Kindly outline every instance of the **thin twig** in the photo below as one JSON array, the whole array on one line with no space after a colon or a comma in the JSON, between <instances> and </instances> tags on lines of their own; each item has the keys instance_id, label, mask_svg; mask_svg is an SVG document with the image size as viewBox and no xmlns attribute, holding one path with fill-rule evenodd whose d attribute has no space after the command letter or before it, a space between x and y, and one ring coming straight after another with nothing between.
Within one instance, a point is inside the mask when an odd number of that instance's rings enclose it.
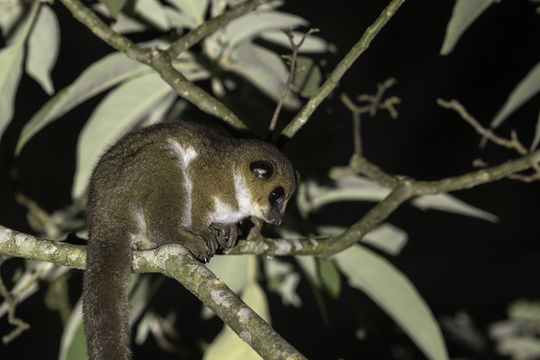
<instances>
[{"instance_id":1,"label":"thin twig","mask_svg":"<svg viewBox=\"0 0 540 360\"><path fill-rule=\"evenodd\" d=\"M444 108L456 111L460 116L464 120L472 126L475 130L479 134L498 145L510 149L516 150L520 155L524 155L528 153L524 146L519 141L514 133L512 133L512 139L510 140L501 137L495 134L490 130L483 127L465 108L460 102L454 99L447 101L439 98L437 100L437 104Z\"/></svg>"},{"instance_id":2,"label":"thin twig","mask_svg":"<svg viewBox=\"0 0 540 360\"><path fill-rule=\"evenodd\" d=\"M220 21L214 21L212 26L207 27L201 26L194 30L194 34L188 38L188 42L183 44L181 39L174 43L175 47L161 51L154 48L148 50L142 48L125 37L112 30L90 9L77 0L60 0L71 12L74 16L97 36L112 47L122 52L132 59L151 66L179 95L195 105L202 111L217 117L237 128L246 128L242 121L229 109L222 103L188 80L172 66L171 62L176 58L176 53L191 46L204 37L214 31L217 25L223 26L236 17L232 16L223 16ZM262 0L253 0L252 7ZM252 9L251 5L242 11ZM235 15L239 16L243 13L239 11Z\"/></svg>"},{"instance_id":3,"label":"thin twig","mask_svg":"<svg viewBox=\"0 0 540 360\"><path fill-rule=\"evenodd\" d=\"M397 110L395 109L395 105L400 103L400 99L394 96L388 98L382 101L385 91L396 83L395 78L389 78L381 83L377 83L377 91L375 95L367 94L367 93L357 96L357 100L369 103L362 106L357 105L349 98L347 94L343 93L340 98L343 103L348 109L352 113L353 121L354 156L359 157L363 157L361 129L361 125L362 115L368 114L372 117L374 117L379 109L385 110L389 112L392 118L397 118Z\"/></svg>"},{"instance_id":4,"label":"thin twig","mask_svg":"<svg viewBox=\"0 0 540 360\"><path fill-rule=\"evenodd\" d=\"M26 330L30 328L29 324L20 318L16 317L15 313L17 304L17 297L10 293L4 283L2 278L0 276L0 295L4 298L7 305L8 311L8 323L16 327L9 334L2 336L2 343L7 344L13 340L21 334Z\"/></svg>"},{"instance_id":5,"label":"thin twig","mask_svg":"<svg viewBox=\"0 0 540 360\"><path fill-rule=\"evenodd\" d=\"M504 138L497 135L490 130L482 126L465 108L460 102L454 99L448 101L438 98L437 102L441 107L454 110L468 123L485 139L491 141L500 146L514 150L521 155L527 155L529 152L518 139L517 133L513 130L511 132L511 138L509 139ZM526 182L531 182L540 179L540 166L537 162L531 165L536 174L529 176L515 174L511 177L515 180L520 180Z\"/></svg>"},{"instance_id":6,"label":"thin twig","mask_svg":"<svg viewBox=\"0 0 540 360\"><path fill-rule=\"evenodd\" d=\"M203 39L217 30L224 27L227 24L245 14L256 9L260 5L268 1L269 0L252 0L239 4L230 10L203 23L172 43L166 51L170 59L175 59L182 53L201 41Z\"/></svg>"},{"instance_id":7,"label":"thin twig","mask_svg":"<svg viewBox=\"0 0 540 360\"><path fill-rule=\"evenodd\" d=\"M297 57L300 48L303 44L306 38L313 33L319 31L318 29L312 28L305 32L297 45L294 41L294 36L292 30L288 30L284 31L287 36L292 49L292 54L289 59L290 63L289 75L286 83L282 91L280 98L276 107L270 123L269 129L271 133L274 132L281 109L289 90L293 83L296 75Z\"/></svg>"},{"instance_id":8,"label":"thin twig","mask_svg":"<svg viewBox=\"0 0 540 360\"><path fill-rule=\"evenodd\" d=\"M281 132L285 137L290 138L306 124L311 115L325 98L334 90L345 73L362 53L368 48L371 42L396 12L405 0L392 0L381 13L372 25L368 27L360 39L343 58L329 76L328 78L318 90L316 94L310 98L310 99L295 117Z\"/></svg>"},{"instance_id":9,"label":"thin twig","mask_svg":"<svg viewBox=\"0 0 540 360\"><path fill-rule=\"evenodd\" d=\"M361 127L361 114L363 113L363 109L359 107L350 99L346 93L343 93L340 98L343 104L351 111L353 123L353 131L354 153L355 155L360 157L363 156L362 144Z\"/></svg>"}]
</instances>

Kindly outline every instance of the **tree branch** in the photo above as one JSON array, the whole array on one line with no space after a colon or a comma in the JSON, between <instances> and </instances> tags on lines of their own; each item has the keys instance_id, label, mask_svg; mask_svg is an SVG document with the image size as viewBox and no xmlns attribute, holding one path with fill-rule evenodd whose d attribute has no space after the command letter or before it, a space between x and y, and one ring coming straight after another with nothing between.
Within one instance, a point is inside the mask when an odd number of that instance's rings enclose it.
<instances>
[{"instance_id":1,"label":"tree branch","mask_svg":"<svg viewBox=\"0 0 540 360\"><path fill-rule=\"evenodd\" d=\"M290 139L308 120L311 115L320 104L331 92L337 85L345 73L362 53L369 47L370 43L395 13L405 0L392 0L381 13L372 25L368 27L360 39L351 49L339 63L319 89L316 95L312 96L306 104L290 123L283 129L282 134Z\"/></svg>"},{"instance_id":2,"label":"tree branch","mask_svg":"<svg viewBox=\"0 0 540 360\"><path fill-rule=\"evenodd\" d=\"M342 234L336 237L317 239L309 238L289 240L264 238L260 235L251 237L254 241L242 240L233 248L226 252L230 254L259 254L280 256L287 255L304 255L331 256L349 247L354 244L383 221L404 202L417 195L430 195L471 188L483 184L499 180L537 165L540 161L540 149L520 158L508 161L499 165L486 168L458 176L450 177L435 181L417 181L410 179L399 179L388 174L364 158L353 157L350 168L356 173L363 173L376 182L391 189L389 195L375 206L361 219Z\"/></svg>"},{"instance_id":3,"label":"tree branch","mask_svg":"<svg viewBox=\"0 0 540 360\"><path fill-rule=\"evenodd\" d=\"M306 38L315 32L317 32L320 30L314 28L310 28L307 32L303 34L298 44L294 42L294 36L292 30L285 31L285 33L288 38L290 45L292 49L292 54L286 57L290 61L289 74L287 81L283 88L282 93L273 114L269 127L270 132L273 133L275 129L280 112L289 90L296 76L297 58L300 47L302 46Z\"/></svg>"},{"instance_id":4,"label":"tree branch","mask_svg":"<svg viewBox=\"0 0 540 360\"><path fill-rule=\"evenodd\" d=\"M142 48L125 37L115 32L102 21L92 10L85 6L78 0L60 0L71 12L74 16L98 37L111 46L131 58L152 67L179 95L192 103L203 111L221 119L235 127L245 129L246 127L236 115L222 103L188 80L172 66L171 61L183 50L188 48L215 30L217 25L221 26L248 11L254 8L264 0L254 0L247 5L227 16L223 14L219 20L213 22L208 26L200 26L182 38L171 44L168 49L161 51L155 49L147 50Z\"/></svg>"},{"instance_id":5,"label":"tree branch","mask_svg":"<svg viewBox=\"0 0 540 360\"><path fill-rule=\"evenodd\" d=\"M250 308L231 290L205 266L193 258L185 248L180 245L171 244L152 250L134 252L133 256L132 267L135 272L154 272L161 273L177 280L211 309L247 343L265 359L281 360L286 359L304 359L306 358L287 342ZM0 226L0 253L12 256L17 256L40 261L45 261L74 268L85 269L86 247L41 239Z\"/></svg>"},{"instance_id":6,"label":"tree branch","mask_svg":"<svg viewBox=\"0 0 540 360\"><path fill-rule=\"evenodd\" d=\"M186 50L217 30L229 23L233 20L247 13L256 9L260 5L268 1L269 0L250 0L236 6L230 10L220 15L205 22L192 30L188 33L172 43L167 50L168 55L171 59L175 59L179 54Z\"/></svg>"}]
</instances>

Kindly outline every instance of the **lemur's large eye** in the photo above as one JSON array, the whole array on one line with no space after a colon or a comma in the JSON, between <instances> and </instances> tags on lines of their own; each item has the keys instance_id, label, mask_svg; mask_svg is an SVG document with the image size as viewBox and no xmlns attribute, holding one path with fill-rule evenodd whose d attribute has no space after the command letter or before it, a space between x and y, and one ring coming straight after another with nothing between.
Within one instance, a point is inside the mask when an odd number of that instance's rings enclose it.
<instances>
[{"instance_id":1,"label":"lemur's large eye","mask_svg":"<svg viewBox=\"0 0 540 360\"><path fill-rule=\"evenodd\" d=\"M270 194L269 197L269 201L271 205L274 205L279 202L282 201L285 195L283 187L279 186L280 187L276 187Z\"/></svg>"},{"instance_id":2,"label":"lemur's large eye","mask_svg":"<svg viewBox=\"0 0 540 360\"><path fill-rule=\"evenodd\" d=\"M264 180L269 179L272 175L274 170L273 166L269 161L263 160L256 160L258 161L253 161L250 165L250 170L255 174L258 179L262 179Z\"/></svg>"}]
</instances>

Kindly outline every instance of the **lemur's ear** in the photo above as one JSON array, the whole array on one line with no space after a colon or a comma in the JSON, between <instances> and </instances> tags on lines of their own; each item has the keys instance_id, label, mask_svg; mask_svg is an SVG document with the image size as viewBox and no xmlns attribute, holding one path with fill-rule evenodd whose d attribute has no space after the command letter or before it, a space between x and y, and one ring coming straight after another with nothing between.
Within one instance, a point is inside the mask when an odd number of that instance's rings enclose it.
<instances>
[{"instance_id":1,"label":"lemur's ear","mask_svg":"<svg viewBox=\"0 0 540 360\"><path fill-rule=\"evenodd\" d=\"M258 179L262 179L264 180L268 179L273 175L274 169L273 165L268 161L264 160L256 160L258 161L253 161L250 165L250 170L255 174Z\"/></svg>"}]
</instances>

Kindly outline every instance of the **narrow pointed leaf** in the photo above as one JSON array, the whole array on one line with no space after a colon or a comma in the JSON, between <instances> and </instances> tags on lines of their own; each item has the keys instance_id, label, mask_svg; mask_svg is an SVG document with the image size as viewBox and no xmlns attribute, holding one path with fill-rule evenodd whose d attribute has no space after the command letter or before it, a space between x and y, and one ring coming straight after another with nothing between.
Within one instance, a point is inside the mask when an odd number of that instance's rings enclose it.
<instances>
[{"instance_id":1,"label":"narrow pointed leaf","mask_svg":"<svg viewBox=\"0 0 540 360\"><path fill-rule=\"evenodd\" d=\"M12 44L0 51L0 133L0 137L11 120L14 112L14 105L16 93L22 73L22 66L23 58L22 47Z\"/></svg>"},{"instance_id":2,"label":"narrow pointed leaf","mask_svg":"<svg viewBox=\"0 0 540 360\"><path fill-rule=\"evenodd\" d=\"M71 85L59 92L44 105L30 120L23 128L20 135L16 149L18 155L27 141L44 127L81 103L101 92L106 90L131 77L139 75L145 72L149 72L150 68L146 66L128 58L124 54L118 53L113 53L99 60L86 69Z\"/></svg>"},{"instance_id":3,"label":"narrow pointed leaf","mask_svg":"<svg viewBox=\"0 0 540 360\"><path fill-rule=\"evenodd\" d=\"M10 2L4 2L0 1L0 29L4 37L12 32L12 28L18 23L24 10L23 3L19 1L14 0Z\"/></svg>"},{"instance_id":4,"label":"narrow pointed leaf","mask_svg":"<svg viewBox=\"0 0 540 360\"><path fill-rule=\"evenodd\" d=\"M497 222L498 220L497 216L468 204L448 194L443 193L443 194L419 196L411 201L413 205L423 210L431 209L459 214L461 215L479 218L491 222Z\"/></svg>"},{"instance_id":5,"label":"narrow pointed leaf","mask_svg":"<svg viewBox=\"0 0 540 360\"><path fill-rule=\"evenodd\" d=\"M295 15L290 14L277 11L257 11L247 14L230 22L222 31L216 34L226 41L228 47L233 48L241 42L256 37L261 33L269 30L284 29L291 29L299 26L303 26L308 24L307 20Z\"/></svg>"},{"instance_id":6,"label":"narrow pointed leaf","mask_svg":"<svg viewBox=\"0 0 540 360\"><path fill-rule=\"evenodd\" d=\"M519 83L512 91L506 102L496 115L491 122L491 127L494 128L498 127L507 117L523 104L540 91L540 61L531 70Z\"/></svg>"},{"instance_id":7,"label":"narrow pointed leaf","mask_svg":"<svg viewBox=\"0 0 540 360\"><path fill-rule=\"evenodd\" d=\"M297 61L297 68L298 72L294 79L294 83L296 88L302 97L310 97L316 94L320 86L322 78L321 72L319 68L315 63L313 59L308 57L302 56L298 56Z\"/></svg>"},{"instance_id":8,"label":"narrow pointed leaf","mask_svg":"<svg viewBox=\"0 0 540 360\"><path fill-rule=\"evenodd\" d=\"M82 302L80 299L71 313L62 333L60 347L59 360L72 360L87 359L86 344L86 338L84 332L82 317Z\"/></svg>"},{"instance_id":9,"label":"narrow pointed leaf","mask_svg":"<svg viewBox=\"0 0 540 360\"><path fill-rule=\"evenodd\" d=\"M440 52L441 55L447 55L451 52L463 33L493 2L493 0L457 0L454 6L450 20L447 26L444 40Z\"/></svg>"},{"instance_id":10,"label":"narrow pointed leaf","mask_svg":"<svg viewBox=\"0 0 540 360\"><path fill-rule=\"evenodd\" d=\"M134 10L136 14L149 21L152 25L156 26L159 30L167 30L170 28L168 18L165 14L163 7L159 1L155 0L136 0Z\"/></svg>"},{"instance_id":11,"label":"narrow pointed leaf","mask_svg":"<svg viewBox=\"0 0 540 360\"><path fill-rule=\"evenodd\" d=\"M104 4L113 18L116 19L124 6L127 0L100 0L100 2Z\"/></svg>"},{"instance_id":12,"label":"narrow pointed leaf","mask_svg":"<svg viewBox=\"0 0 540 360\"><path fill-rule=\"evenodd\" d=\"M57 58L60 42L60 33L58 21L55 14L50 7L44 4L41 8L35 24L28 40L28 52L26 62L26 72L36 80L47 94L51 95L54 91L54 87L50 75Z\"/></svg>"},{"instance_id":13,"label":"narrow pointed leaf","mask_svg":"<svg viewBox=\"0 0 540 360\"><path fill-rule=\"evenodd\" d=\"M448 360L446 347L442 337L440 329L430 309L409 280L397 269L383 258L361 246L354 246L333 257L341 270L348 278L349 284L365 293L387 313L416 344L430 360Z\"/></svg>"},{"instance_id":14,"label":"narrow pointed leaf","mask_svg":"<svg viewBox=\"0 0 540 360\"><path fill-rule=\"evenodd\" d=\"M361 242L368 244L391 255L395 256L399 254L407 242L408 236L406 232L388 223L384 223L371 231L362 238Z\"/></svg>"},{"instance_id":15,"label":"narrow pointed leaf","mask_svg":"<svg viewBox=\"0 0 540 360\"><path fill-rule=\"evenodd\" d=\"M25 43L37 13L40 4L36 1L32 6L30 12L21 28L17 29L17 33L13 42L0 50L0 138L11 120L14 112L14 103L16 93L22 73L22 66L24 53Z\"/></svg>"},{"instance_id":16,"label":"narrow pointed leaf","mask_svg":"<svg viewBox=\"0 0 540 360\"><path fill-rule=\"evenodd\" d=\"M540 142L540 113L539 113L537 122L536 124L535 135L531 144L530 150L531 152L535 150Z\"/></svg>"},{"instance_id":17,"label":"narrow pointed leaf","mask_svg":"<svg viewBox=\"0 0 540 360\"><path fill-rule=\"evenodd\" d=\"M341 288L341 279L339 274L333 261L326 259L318 259L318 271L321 282L325 290L334 298L340 297L339 296Z\"/></svg>"},{"instance_id":18,"label":"narrow pointed leaf","mask_svg":"<svg viewBox=\"0 0 540 360\"><path fill-rule=\"evenodd\" d=\"M303 216L324 206L331 203L345 201L379 201L385 198L391 191L365 178L356 176L350 176L338 179L334 187L322 186L312 181L306 183L306 190L301 191L299 196L303 196L300 202ZM450 212L482 219L493 222L497 222L497 217L490 213L475 207L464 202L449 194L440 194L436 195L428 195L420 196L412 201L412 204L424 210L436 210Z\"/></svg>"},{"instance_id":19,"label":"narrow pointed leaf","mask_svg":"<svg viewBox=\"0 0 540 360\"><path fill-rule=\"evenodd\" d=\"M228 64L226 68L243 76L268 96L275 100L279 99L288 77L288 71L281 58L273 52L262 47L248 42L238 46L234 56L235 60ZM288 91L288 96L285 100L284 105L290 108L299 106L299 100Z\"/></svg>"},{"instance_id":20,"label":"narrow pointed leaf","mask_svg":"<svg viewBox=\"0 0 540 360\"><path fill-rule=\"evenodd\" d=\"M78 198L85 192L90 175L100 155L120 137L135 125L168 95L173 91L156 73L150 73L140 77L130 80L108 94L95 110L81 132L77 147L77 161L72 192L73 198Z\"/></svg>"},{"instance_id":21,"label":"narrow pointed leaf","mask_svg":"<svg viewBox=\"0 0 540 360\"><path fill-rule=\"evenodd\" d=\"M336 47L325 40L319 37L314 36L310 34L305 40L299 50L299 53L320 53L328 51L332 52L336 52ZM279 45L287 48L291 50L291 45L289 40L287 36L283 31L277 30L272 30L261 33L260 37L265 40ZM304 33L297 31L292 31L293 37L295 43L298 43L304 35Z\"/></svg>"},{"instance_id":22,"label":"narrow pointed leaf","mask_svg":"<svg viewBox=\"0 0 540 360\"><path fill-rule=\"evenodd\" d=\"M190 16L191 18L195 20L196 24L197 25L202 23L208 7L208 0L168 0L168 2L172 4L179 10L183 13Z\"/></svg>"}]
</instances>

